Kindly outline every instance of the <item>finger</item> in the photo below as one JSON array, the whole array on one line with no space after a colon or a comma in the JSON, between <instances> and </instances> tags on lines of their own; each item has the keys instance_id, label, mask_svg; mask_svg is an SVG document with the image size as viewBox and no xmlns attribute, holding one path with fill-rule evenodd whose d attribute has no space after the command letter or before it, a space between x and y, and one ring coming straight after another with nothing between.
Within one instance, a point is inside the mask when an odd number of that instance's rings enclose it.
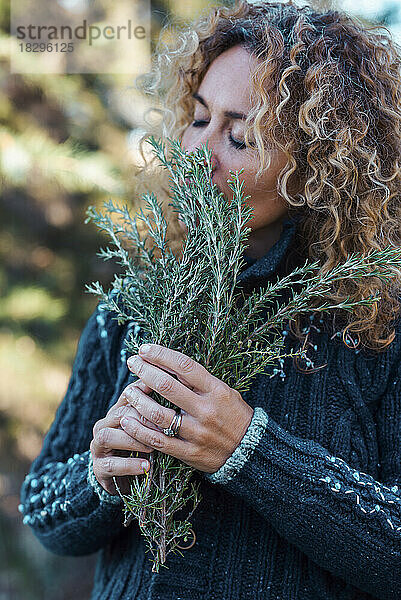
<instances>
[{"instance_id":1,"label":"finger","mask_svg":"<svg viewBox=\"0 0 401 600\"><path fill-rule=\"evenodd\" d=\"M149 422L157 425L159 429L169 428L177 412L171 408L164 407L149 396L141 391L138 386L129 386L125 390L125 394L129 403L141 416L140 422L147 426ZM196 424L194 418L184 411L182 411L181 423L179 429L179 437L189 440L194 438ZM123 416L131 416L128 412Z\"/></svg>"},{"instance_id":2,"label":"finger","mask_svg":"<svg viewBox=\"0 0 401 600\"><path fill-rule=\"evenodd\" d=\"M109 413L112 414L119 407L127 405L127 401L128 402L123 389L123 391L120 395L117 401L111 408L106 416L106 419ZM150 393L153 391L146 384L139 379L138 380L129 385L137 387L146 393ZM119 426L119 421L118 423L114 426Z\"/></svg>"},{"instance_id":3,"label":"finger","mask_svg":"<svg viewBox=\"0 0 401 600\"><path fill-rule=\"evenodd\" d=\"M115 427L120 428L120 418L125 412L120 413L117 411L120 407L127 406L127 399L123 392L119 397L117 401L109 410L104 418L99 420L94 424L93 429L93 436L94 438L98 431L104 427ZM137 387L149 394L152 390L145 384L139 379L131 384L129 385ZM137 417L140 418L139 412Z\"/></svg>"},{"instance_id":4,"label":"finger","mask_svg":"<svg viewBox=\"0 0 401 600\"><path fill-rule=\"evenodd\" d=\"M132 386L138 387L140 389L145 393L148 394L152 392L153 390L148 386L140 379L139 379L129 384ZM120 406L126 404L127 401L123 390L120 395L115 405L113 406Z\"/></svg>"},{"instance_id":5,"label":"finger","mask_svg":"<svg viewBox=\"0 0 401 600\"><path fill-rule=\"evenodd\" d=\"M158 367L150 363L135 355L131 359L130 367L131 371L135 372L145 384L175 405L185 410L185 412L191 414L196 418L200 416L201 412L198 407L201 405L199 396L179 381Z\"/></svg>"},{"instance_id":6,"label":"finger","mask_svg":"<svg viewBox=\"0 0 401 600\"><path fill-rule=\"evenodd\" d=\"M165 454L171 455L181 460L185 460L191 455L189 442L183 440L178 437L169 437L162 433L155 430L152 430L142 425L138 420L127 417L121 418L121 425L126 433L142 443Z\"/></svg>"},{"instance_id":7,"label":"finger","mask_svg":"<svg viewBox=\"0 0 401 600\"><path fill-rule=\"evenodd\" d=\"M178 351L162 346L155 344L149 344L150 349L146 353L143 351L144 345L139 348L139 356L143 359L162 368L170 370L178 376L181 381L202 393L207 393L213 390L215 386L220 380L211 374L201 365L190 357ZM135 357L130 357L127 362L128 366L131 370L130 360Z\"/></svg>"},{"instance_id":8,"label":"finger","mask_svg":"<svg viewBox=\"0 0 401 600\"><path fill-rule=\"evenodd\" d=\"M132 382L134 383L129 385L134 385L140 389L146 394L150 394L152 391L153 390L140 379L136 380L138 381Z\"/></svg>"},{"instance_id":9,"label":"finger","mask_svg":"<svg viewBox=\"0 0 401 600\"><path fill-rule=\"evenodd\" d=\"M107 418L103 420L102 427L111 427L120 428L120 421L122 417L127 416L138 419L146 426L153 429L160 431L161 429L156 425L148 420L138 412L136 408L132 406L128 403L128 399L126 399L126 404L117 407L117 405Z\"/></svg>"},{"instance_id":10,"label":"finger","mask_svg":"<svg viewBox=\"0 0 401 600\"><path fill-rule=\"evenodd\" d=\"M96 472L94 463L94 472L97 478L97 473L99 473L101 478L110 478L114 476L122 476L143 474L144 472L142 465L144 459L138 458L126 458L109 456L107 457L96 459Z\"/></svg>"},{"instance_id":11,"label":"finger","mask_svg":"<svg viewBox=\"0 0 401 600\"><path fill-rule=\"evenodd\" d=\"M145 445L129 436L124 430L108 427L104 427L98 431L94 438L93 437L92 445L94 449L94 453L98 456L111 450L126 450L131 451L150 452L154 450L150 447Z\"/></svg>"}]
</instances>

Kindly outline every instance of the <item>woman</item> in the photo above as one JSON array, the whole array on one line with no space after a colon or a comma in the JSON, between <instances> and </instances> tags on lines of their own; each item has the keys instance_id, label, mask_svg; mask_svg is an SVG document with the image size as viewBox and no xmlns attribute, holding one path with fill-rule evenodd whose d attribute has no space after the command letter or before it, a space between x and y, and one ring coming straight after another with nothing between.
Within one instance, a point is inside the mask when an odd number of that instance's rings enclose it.
<instances>
[{"instance_id":1,"label":"woman","mask_svg":"<svg viewBox=\"0 0 401 600\"><path fill-rule=\"evenodd\" d=\"M337 303L348 296L357 300L380 288L380 303L317 321L312 310L308 323L297 320L292 331L282 331L287 351L302 344L308 351L307 363L286 359L273 374L261 374L242 396L183 353L155 345L125 362L123 344L127 331L99 304L82 333L68 390L42 448L22 486L21 507L25 521L48 549L59 554L82 555L100 550L92 599L281 599L397 599L401 583L401 398L399 312L400 274L390 287L372 279L344 281L326 295ZM343 261L348 254L400 243L400 214L401 106L399 50L386 35L366 29L341 12L319 12L293 4L238 2L234 8L216 8L180 36L179 47L160 50L150 91L166 86L163 133L179 137L188 151L208 140L213 156L213 180L228 196L227 171L241 168L254 213L241 286L250 291L289 271L306 257L320 260L322 272ZM138 450L147 454L156 448L193 466L203 499L191 519L197 542L182 555L169 553L166 568L154 574L136 521L123 528L121 502L113 482L113 475L125 484L128 476L143 473L140 459L121 457L121 450ZM155 389L181 409L181 423L171 423L176 411L161 407L148 395Z\"/></svg>"}]
</instances>

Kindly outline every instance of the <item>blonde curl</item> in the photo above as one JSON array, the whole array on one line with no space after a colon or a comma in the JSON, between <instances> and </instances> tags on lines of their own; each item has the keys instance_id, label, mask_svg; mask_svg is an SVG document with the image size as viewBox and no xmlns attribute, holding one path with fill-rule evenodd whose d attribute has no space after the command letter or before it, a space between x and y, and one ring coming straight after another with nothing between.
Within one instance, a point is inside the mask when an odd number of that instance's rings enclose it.
<instances>
[{"instance_id":1,"label":"blonde curl","mask_svg":"<svg viewBox=\"0 0 401 600\"><path fill-rule=\"evenodd\" d=\"M191 25L176 24L173 36L170 22L162 29L151 73L141 80L140 87L158 101L159 124L145 133L141 141L141 149L149 133L163 137L179 138L193 119L194 105L193 93L197 90L211 62L224 51L236 45L242 45L257 58L257 65L251 77L251 110L246 121L246 142L253 138L260 160L258 179L269 166L269 149L276 148L285 153L288 162L277 178L277 193L286 200L290 211L299 217L298 240L306 259L319 260L322 273L333 268L353 252L368 253L372 250L400 244L401 210L401 49L383 26L367 26L338 10L321 11L309 6L298 7L293 0L286 2L251 2L240 0L234 6L209 8ZM392 284L387 286L376 278L342 281L325 297L338 302L347 298L359 300L379 290L381 298L378 304L357 307L354 312L341 317L347 332L355 332L365 346L378 350L384 349L394 338L393 322L399 311L401 273L397 271ZM156 180L151 160L147 159L145 167L140 169L146 190ZM302 338L300 317L293 328ZM159 188L167 193L166 181Z\"/></svg>"}]
</instances>

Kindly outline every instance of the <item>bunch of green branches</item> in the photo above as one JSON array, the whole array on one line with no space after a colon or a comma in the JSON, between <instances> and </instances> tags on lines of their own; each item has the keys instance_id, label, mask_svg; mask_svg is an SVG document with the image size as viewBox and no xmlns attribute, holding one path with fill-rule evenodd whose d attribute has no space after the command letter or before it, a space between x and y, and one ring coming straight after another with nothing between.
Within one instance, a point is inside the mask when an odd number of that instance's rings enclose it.
<instances>
[{"instance_id":1,"label":"bunch of green branches","mask_svg":"<svg viewBox=\"0 0 401 600\"><path fill-rule=\"evenodd\" d=\"M97 254L106 260L115 259L123 271L115 276L110 290L106 292L98 281L87 287L88 291L101 297L108 310L115 312L119 323L134 322L139 325L141 333L131 334L125 342L128 352L136 354L144 341L162 345L189 355L215 376L240 393L248 390L254 378L282 358L302 354L304 350L283 354L282 327L297 314L310 312L311 301L324 296L338 280L347 278L376 277L389 282L401 266L401 249L391 246L381 251L376 250L365 256L353 254L342 264L323 274L319 273L319 262L306 263L286 276L246 296L237 284L237 277L246 263L242 257L251 228L245 226L251 220L253 211L243 193L242 170L230 173L229 186L232 191L232 200L224 196L212 182L211 154L206 143L192 153L186 153L178 140L168 140L169 155L165 144L152 137L148 140L161 165L169 172L171 206L187 228L180 258L168 247L167 224L162 208L153 193L144 194L143 200L149 211L146 216L141 208L133 218L127 207L119 208L110 201L104 203L106 214L99 213L92 205L88 208L86 222L93 220L99 229L107 233L113 244ZM149 455L151 468L145 477L130 477L130 494L122 494L115 479L116 488L122 499L126 526L133 518L137 519L153 560L152 570L158 573L160 565L164 566L169 552L179 552L179 541L193 534L189 519L201 500L198 486L191 479L194 469L176 458L155 450ZM326 312L336 308L351 312L357 304L370 304L381 299L377 293L355 303L350 300L335 304L323 301L313 312ZM137 227L137 218L144 222L152 242L151 249L146 247L147 236L141 240ZM151 397L164 407L177 408L154 391ZM191 503L192 507L184 520L174 519L175 514ZM290 293L289 300L281 304L277 301L285 289Z\"/></svg>"}]
</instances>

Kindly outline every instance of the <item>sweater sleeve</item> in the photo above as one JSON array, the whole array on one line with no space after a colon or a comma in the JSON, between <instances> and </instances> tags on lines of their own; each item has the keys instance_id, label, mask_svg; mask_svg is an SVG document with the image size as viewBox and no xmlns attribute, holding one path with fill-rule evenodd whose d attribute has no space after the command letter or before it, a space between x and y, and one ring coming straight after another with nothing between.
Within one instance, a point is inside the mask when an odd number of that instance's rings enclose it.
<instances>
[{"instance_id":1,"label":"sweater sleeve","mask_svg":"<svg viewBox=\"0 0 401 600\"><path fill-rule=\"evenodd\" d=\"M122 500L118 497L107 493L98 483L94 477L89 447L94 423L105 416L115 385L115 355L122 329L99 304L89 319L80 337L71 375L65 396L56 413L54 421L45 437L41 452L31 465L30 471L22 484L19 509L23 515L23 523L29 525L40 542L50 551L62 555L83 555L95 552L105 545L123 529Z\"/></svg>"},{"instance_id":2,"label":"sweater sleeve","mask_svg":"<svg viewBox=\"0 0 401 600\"><path fill-rule=\"evenodd\" d=\"M279 534L297 547L318 565L359 589L383 600L391 600L399 596L401 584L401 364L398 361L380 404L377 415L377 432L380 451L380 481L365 473L352 468L343 460L314 441L300 438L290 434L280 426L260 407L255 408L253 417L240 444L217 472L203 475L212 483L222 485L229 492L243 499L273 525Z\"/></svg>"}]
</instances>

